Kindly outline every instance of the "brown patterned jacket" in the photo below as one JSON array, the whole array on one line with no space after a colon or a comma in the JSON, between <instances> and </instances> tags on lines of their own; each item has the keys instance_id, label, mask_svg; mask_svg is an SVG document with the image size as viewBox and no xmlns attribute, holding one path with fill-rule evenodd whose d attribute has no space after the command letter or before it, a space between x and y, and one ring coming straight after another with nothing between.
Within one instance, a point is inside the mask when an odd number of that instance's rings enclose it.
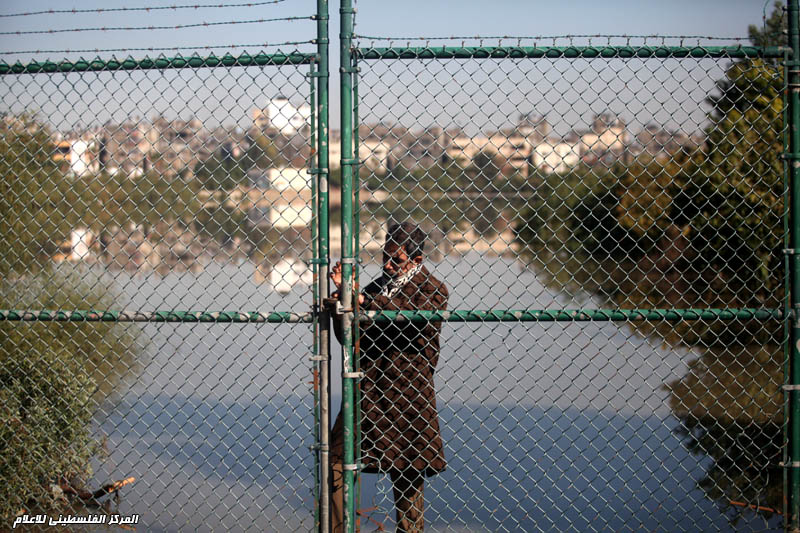
<instances>
[{"instance_id":1,"label":"brown patterned jacket","mask_svg":"<svg viewBox=\"0 0 800 533\"><path fill-rule=\"evenodd\" d=\"M401 471L412 469L431 477L446 468L440 431L434 386L434 372L438 362L441 322L418 323L393 322L389 323L362 323L360 334L360 369L365 375L361 382L361 412L362 460L365 472L386 472L393 469ZM379 294L387 279L382 277L369 284L364 290L366 301L362 308L366 310L446 310L448 295L446 286L424 267L391 299ZM332 432L332 462L340 462L342 453L342 415L340 411ZM334 331L341 342L341 321L334 321Z\"/></svg>"}]
</instances>

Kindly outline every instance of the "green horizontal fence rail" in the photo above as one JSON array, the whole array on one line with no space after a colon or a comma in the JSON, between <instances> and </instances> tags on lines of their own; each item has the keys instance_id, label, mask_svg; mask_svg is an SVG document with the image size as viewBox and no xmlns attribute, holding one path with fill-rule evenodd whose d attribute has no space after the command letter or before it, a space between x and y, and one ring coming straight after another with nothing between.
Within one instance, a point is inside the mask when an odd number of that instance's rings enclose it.
<instances>
[{"instance_id":1,"label":"green horizontal fence rail","mask_svg":"<svg viewBox=\"0 0 800 533\"><path fill-rule=\"evenodd\" d=\"M52 311L47 310L35 311L8 311L0 310L0 321L32 321L109 322L173 322L192 323L199 322L222 323L311 323L313 319L313 313L272 312L212 311L155 311L151 312L135 311Z\"/></svg>"},{"instance_id":2,"label":"green horizontal fence rail","mask_svg":"<svg viewBox=\"0 0 800 533\"><path fill-rule=\"evenodd\" d=\"M634 321L639 320L656 321L729 320L774 320L783 318L783 310L737 309L677 309L673 310L647 309L614 310L592 309L565 309L561 310L491 310L415 311L362 311L363 319L370 319L376 321L405 321L426 323L435 321L450 322L574 322L597 321Z\"/></svg>"},{"instance_id":3,"label":"green horizontal fence rail","mask_svg":"<svg viewBox=\"0 0 800 533\"><path fill-rule=\"evenodd\" d=\"M665 46L661 47L643 46L606 46L602 47L582 46L528 46L524 47L502 46L465 46L461 47L447 46L389 47L361 48L357 50L358 58L368 60L399 59L512 59L565 58L569 59L582 58L610 59L615 58L627 59L632 58L733 58L783 58L790 49L783 47L762 48L739 46L717 46L701 47Z\"/></svg>"},{"instance_id":4,"label":"green horizontal fence rail","mask_svg":"<svg viewBox=\"0 0 800 533\"><path fill-rule=\"evenodd\" d=\"M614 310L592 309L565 309L561 310L484 310L422 311L360 311L359 321L391 322L395 321L424 323L433 322L562 322L655 320L672 321L713 320L780 320L784 318L784 310L776 309L626 309ZM277 323L312 322L313 313L219 311L155 311L151 312L131 311L64 311L44 310L38 311L0 310L0 321L140 322L188 322L247 323Z\"/></svg>"},{"instance_id":5,"label":"green horizontal fence rail","mask_svg":"<svg viewBox=\"0 0 800 533\"><path fill-rule=\"evenodd\" d=\"M315 60L316 54L292 53L288 54L280 53L271 54L261 53L253 55L245 53L235 56L228 54L220 57L212 55L206 57L192 56L186 57L180 56L138 60L134 58L105 60L100 59L68 61L35 61L24 64L20 63L10 64L0 62L0 75L21 74L122 71L139 70L189 69L222 67L220 68L262 66L295 65L309 64Z\"/></svg>"}]
</instances>

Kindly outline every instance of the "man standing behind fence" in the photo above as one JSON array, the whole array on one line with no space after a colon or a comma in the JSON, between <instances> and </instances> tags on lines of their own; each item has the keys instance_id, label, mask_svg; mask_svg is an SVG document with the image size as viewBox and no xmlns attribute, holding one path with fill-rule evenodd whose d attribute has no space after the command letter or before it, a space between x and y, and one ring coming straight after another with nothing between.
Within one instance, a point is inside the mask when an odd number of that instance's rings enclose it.
<instances>
[{"instance_id":1,"label":"man standing behind fence","mask_svg":"<svg viewBox=\"0 0 800 533\"><path fill-rule=\"evenodd\" d=\"M423 532L424 478L435 475L444 470L446 465L439 428L433 378L439 355L440 322L405 322L373 323L360 328L360 366L364 376L361 381L361 444L363 471L369 473L383 472L390 475L393 487L398 532L413 533ZM365 310L446 310L448 294L445 285L431 274L422 263L425 235L417 226L407 222L390 226L383 251L383 275L369 284L359 296L359 306ZM332 430L331 460L332 470L332 523L334 533L343 532L343 422L341 411ZM331 273L332 282L340 289L342 284L341 263L337 262ZM335 320L334 330L341 343L341 321Z\"/></svg>"}]
</instances>

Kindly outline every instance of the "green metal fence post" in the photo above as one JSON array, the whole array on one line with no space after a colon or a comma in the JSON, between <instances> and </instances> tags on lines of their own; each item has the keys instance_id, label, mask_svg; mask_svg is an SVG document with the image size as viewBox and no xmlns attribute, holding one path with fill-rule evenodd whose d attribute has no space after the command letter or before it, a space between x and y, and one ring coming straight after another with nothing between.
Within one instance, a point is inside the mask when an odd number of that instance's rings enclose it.
<instances>
[{"instance_id":1,"label":"green metal fence post","mask_svg":"<svg viewBox=\"0 0 800 533\"><path fill-rule=\"evenodd\" d=\"M359 132L358 109L358 77L357 54L352 54L353 81L353 147L353 196L354 200L353 229L354 256L356 260L354 267L354 277L355 281L360 281L360 233L361 229L360 222L360 194L361 188L360 183ZM354 396L355 442L355 460L357 464L361 464L361 413L360 409L361 401L361 389L357 385ZM356 286L353 291L355 300L354 328L354 370L360 373L359 316L359 308L357 298L360 287ZM360 474L357 469L354 480L355 488L355 501L359 504L361 500Z\"/></svg>"},{"instance_id":2,"label":"green metal fence post","mask_svg":"<svg viewBox=\"0 0 800 533\"><path fill-rule=\"evenodd\" d=\"M354 533L356 501L354 491L355 470L356 472L354 433L355 420L354 413L354 390L357 385L358 374L355 370L353 359L353 336L352 325L354 321L353 304L353 268L355 264L353 253L353 124L352 63L351 55L353 28L353 9L351 0L342 0L340 11L340 62L341 140L341 171L342 175L341 194L342 289L339 297L343 311L342 324L343 336L342 393L343 439L344 529L345 533Z\"/></svg>"},{"instance_id":3,"label":"green metal fence post","mask_svg":"<svg viewBox=\"0 0 800 533\"><path fill-rule=\"evenodd\" d=\"M790 453L789 458L789 530L800 531L800 345L800 263L798 255L800 251L800 66L797 61L800 56L800 13L798 9L798 0L787 0L788 12L789 45L793 52L787 79L788 97L789 135L790 187L790 269L789 273L791 306L793 311L790 344L790 380L787 387L790 401L789 433L788 444Z\"/></svg>"},{"instance_id":4,"label":"green metal fence post","mask_svg":"<svg viewBox=\"0 0 800 533\"><path fill-rule=\"evenodd\" d=\"M789 281L790 263L789 256L784 253L783 264L784 269L783 284L784 291L783 314L783 347L784 357L782 369L784 386L789 383L790 369L789 361L791 352L790 343L792 322L790 280ZM782 215L783 229L783 243L784 249L788 250L790 246L790 223L789 218L790 192L789 187L790 175L790 166L784 158L783 173L783 211ZM784 152L789 153L788 110L788 99L784 97L782 114L783 128L782 144L783 142ZM788 469L782 468L782 513L784 517L789 518L788 493ZM789 406L786 396L784 396L783 409L784 422L782 435L784 445L788 440L788 421L790 417ZM783 60L783 78L784 82L783 95L788 94L785 85L788 81L788 72L791 55L787 46ZM783 445L781 451L782 464L789 464L789 453L788 446ZM784 525L788 528L788 520L785 520Z\"/></svg>"},{"instance_id":5,"label":"green metal fence post","mask_svg":"<svg viewBox=\"0 0 800 533\"><path fill-rule=\"evenodd\" d=\"M318 283L319 267L318 262L314 260L318 257L318 218L319 214L317 197L318 193L318 187L316 181L316 172L318 171L316 147L316 112L316 88L315 63L311 63L309 71L310 93L309 101L312 112L310 118L310 140L311 152L309 164L309 168L312 172L311 189L312 217L310 227L312 255L312 272L313 276L312 291L312 308L313 312L312 333L313 337L311 358L312 367L313 404L314 426L313 430L314 442L314 487L313 491L314 501L314 523L317 530L320 526L320 450L320 437L321 433L320 416L319 373L320 366L319 355L319 292Z\"/></svg>"},{"instance_id":6,"label":"green metal fence post","mask_svg":"<svg viewBox=\"0 0 800 533\"><path fill-rule=\"evenodd\" d=\"M317 85L318 109L316 110L318 130L317 141L317 164L315 176L318 192L317 203L319 240L315 259L319 266L318 273L319 293L325 296L329 295L329 219L328 194L329 160L329 46L328 27L329 13L328 0L317 0ZM330 320L328 310L322 307L319 322L319 352L317 356L320 362L320 533L330 532L330 469L329 456L330 434Z\"/></svg>"}]
</instances>

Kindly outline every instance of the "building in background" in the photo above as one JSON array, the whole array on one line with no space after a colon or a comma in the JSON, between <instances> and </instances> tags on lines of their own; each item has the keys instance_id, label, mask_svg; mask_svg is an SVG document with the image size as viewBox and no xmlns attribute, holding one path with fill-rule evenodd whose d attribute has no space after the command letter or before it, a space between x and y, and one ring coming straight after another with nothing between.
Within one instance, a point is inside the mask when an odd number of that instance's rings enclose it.
<instances>
[{"instance_id":1,"label":"building in background","mask_svg":"<svg viewBox=\"0 0 800 533\"><path fill-rule=\"evenodd\" d=\"M57 162L62 162L66 164L66 173L71 176L77 178L85 177L98 172L100 166L99 162L98 143L88 135L84 138L62 140L56 143L55 153L53 155L53 160Z\"/></svg>"},{"instance_id":2,"label":"building in background","mask_svg":"<svg viewBox=\"0 0 800 533\"><path fill-rule=\"evenodd\" d=\"M297 106L289 102L288 98L281 95L269 101L266 108L253 110L253 124L255 129L270 134L280 134L289 137L299 134L305 134L310 127L311 109L309 103L303 103Z\"/></svg>"},{"instance_id":3,"label":"building in background","mask_svg":"<svg viewBox=\"0 0 800 533\"><path fill-rule=\"evenodd\" d=\"M610 112L604 112L595 116L589 132L580 132L580 152L582 162L590 166L600 163L608 165L621 160L629 153L630 140L625 121Z\"/></svg>"},{"instance_id":4,"label":"building in background","mask_svg":"<svg viewBox=\"0 0 800 533\"><path fill-rule=\"evenodd\" d=\"M535 146L532 156L532 163L537 169L545 174L568 172L572 168L578 165L580 161L580 145L572 143L555 140L546 139Z\"/></svg>"}]
</instances>

